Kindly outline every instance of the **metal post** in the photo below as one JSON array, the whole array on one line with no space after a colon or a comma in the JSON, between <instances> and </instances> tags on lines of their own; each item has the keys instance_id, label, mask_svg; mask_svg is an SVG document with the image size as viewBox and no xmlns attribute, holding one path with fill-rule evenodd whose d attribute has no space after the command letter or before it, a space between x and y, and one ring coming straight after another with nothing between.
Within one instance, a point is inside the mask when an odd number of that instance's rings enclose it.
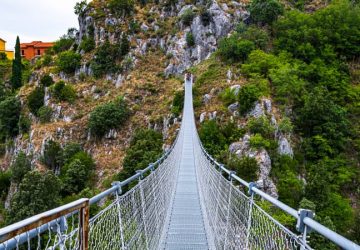
<instances>
[{"instance_id":1,"label":"metal post","mask_svg":"<svg viewBox=\"0 0 360 250\"><path fill-rule=\"evenodd\" d=\"M80 215L79 213L80 219L80 227L81 229L79 233L80 233L80 249L83 250L88 250L88 246L89 240L88 235L89 237L89 200L87 200L86 203L85 207L82 207L80 210Z\"/></svg>"},{"instance_id":2,"label":"metal post","mask_svg":"<svg viewBox=\"0 0 360 250\"><path fill-rule=\"evenodd\" d=\"M234 173L236 172L232 171L229 174L229 190L228 205L227 212L225 232L224 248L222 249L226 250L227 248L227 240L229 228L230 214L231 201L232 189L233 189L232 184L232 175L236 174Z\"/></svg>"},{"instance_id":3,"label":"metal post","mask_svg":"<svg viewBox=\"0 0 360 250\"><path fill-rule=\"evenodd\" d=\"M252 182L250 183L249 184L249 194L251 195L249 203L250 207L249 208L248 219L246 235L246 245L245 249L249 249L249 243L250 233L252 221L252 210L254 202L254 192L252 190L253 187L256 187L256 183Z\"/></svg>"},{"instance_id":4,"label":"metal post","mask_svg":"<svg viewBox=\"0 0 360 250\"><path fill-rule=\"evenodd\" d=\"M144 228L145 237L146 249L150 250L149 249L148 238L148 236L146 221L145 204L145 202L143 188L142 181L143 183L142 179L143 175L142 176L142 171L140 170L141 171L137 171L137 173L141 173L139 177L140 192L141 204L142 212L142 216Z\"/></svg>"},{"instance_id":5,"label":"metal post","mask_svg":"<svg viewBox=\"0 0 360 250\"><path fill-rule=\"evenodd\" d=\"M112 183L112 186L117 186L118 188L119 189L115 192L115 196L118 210L119 228L120 229L121 247L122 249L126 249L125 246L124 234L123 229L121 213L121 209L119 199L120 194L121 196L122 191L121 186L119 181Z\"/></svg>"},{"instance_id":6,"label":"metal post","mask_svg":"<svg viewBox=\"0 0 360 250\"><path fill-rule=\"evenodd\" d=\"M304 221L305 218L311 218L311 220L314 216L315 215L313 211L305 209L300 209L298 212L298 218L296 226L297 231L301 233L302 233L302 239L303 243L301 246L301 250L304 250L306 245L307 245L306 236L307 238L307 233L310 233L311 228L308 228Z\"/></svg>"}]
</instances>

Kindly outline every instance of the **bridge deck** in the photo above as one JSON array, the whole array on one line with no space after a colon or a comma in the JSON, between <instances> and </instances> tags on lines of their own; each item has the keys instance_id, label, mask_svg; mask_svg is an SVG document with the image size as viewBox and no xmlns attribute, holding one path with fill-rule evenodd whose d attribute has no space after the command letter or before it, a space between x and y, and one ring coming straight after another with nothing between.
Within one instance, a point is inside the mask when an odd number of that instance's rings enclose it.
<instances>
[{"instance_id":1,"label":"bridge deck","mask_svg":"<svg viewBox=\"0 0 360 250\"><path fill-rule=\"evenodd\" d=\"M196 177L195 160L193 142L194 131L195 127L192 103L192 91L191 82L186 82L185 95L186 99L184 109L184 115L182 123L183 137L183 152L181 158L180 167L177 179L177 184L175 193L168 227L164 247L167 249L208 249L208 246L203 217L201 209L198 185Z\"/></svg>"}]
</instances>

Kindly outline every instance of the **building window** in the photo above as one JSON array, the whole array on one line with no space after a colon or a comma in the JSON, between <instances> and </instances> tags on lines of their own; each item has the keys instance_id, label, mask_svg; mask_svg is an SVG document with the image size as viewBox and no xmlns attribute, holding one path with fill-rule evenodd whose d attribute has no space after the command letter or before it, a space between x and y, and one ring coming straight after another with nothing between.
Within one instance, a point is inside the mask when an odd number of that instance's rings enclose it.
<instances>
[{"instance_id":1,"label":"building window","mask_svg":"<svg viewBox=\"0 0 360 250\"><path fill-rule=\"evenodd\" d=\"M38 48L37 53L37 55L40 55L40 50Z\"/></svg>"},{"instance_id":2,"label":"building window","mask_svg":"<svg viewBox=\"0 0 360 250\"><path fill-rule=\"evenodd\" d=\"M21 50L22 57L23 56L25 55L24 50Z\"/></svg>"}]
</instances>

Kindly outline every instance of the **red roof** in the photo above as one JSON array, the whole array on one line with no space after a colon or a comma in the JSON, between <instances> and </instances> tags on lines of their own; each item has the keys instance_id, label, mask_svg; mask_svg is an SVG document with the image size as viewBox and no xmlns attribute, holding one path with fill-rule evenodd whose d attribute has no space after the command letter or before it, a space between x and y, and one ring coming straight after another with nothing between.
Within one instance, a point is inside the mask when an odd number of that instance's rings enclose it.
<instances>
[{"instance_id":1,"label":"red roof","mask_svg":"<svg viewBox=\"0 0 360 250\"><path fill-rule=\"evenodd\" d=\"M21 48L32 47L39 48L48 47L52 47L54 43L50 42L34 41L30 43L21 43L20 46Z\"/></svg>"}]
</instances>

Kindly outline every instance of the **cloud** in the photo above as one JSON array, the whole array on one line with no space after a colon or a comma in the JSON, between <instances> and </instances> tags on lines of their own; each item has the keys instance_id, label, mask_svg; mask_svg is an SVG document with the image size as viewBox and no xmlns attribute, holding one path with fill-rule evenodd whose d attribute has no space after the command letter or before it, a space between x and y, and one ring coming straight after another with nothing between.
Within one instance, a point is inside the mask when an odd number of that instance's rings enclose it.
<instances>
[{"instance_id":1,"label":"cloud","mask_svg":"<svg viewBox=\"0 0 360 250\"><path fill-rule=\"evenodd\" d=\"M16 36L19 35L21 42L30 42L34 40L53 41L57 39L62 35L66 33L68 28L73 27L78 27L77 17L74 13L73 7L78 0L8 0L1 0L0 17L0 37L7 41L7 47L11 49L15 44Z\"/></svg>"}]
</instances>

